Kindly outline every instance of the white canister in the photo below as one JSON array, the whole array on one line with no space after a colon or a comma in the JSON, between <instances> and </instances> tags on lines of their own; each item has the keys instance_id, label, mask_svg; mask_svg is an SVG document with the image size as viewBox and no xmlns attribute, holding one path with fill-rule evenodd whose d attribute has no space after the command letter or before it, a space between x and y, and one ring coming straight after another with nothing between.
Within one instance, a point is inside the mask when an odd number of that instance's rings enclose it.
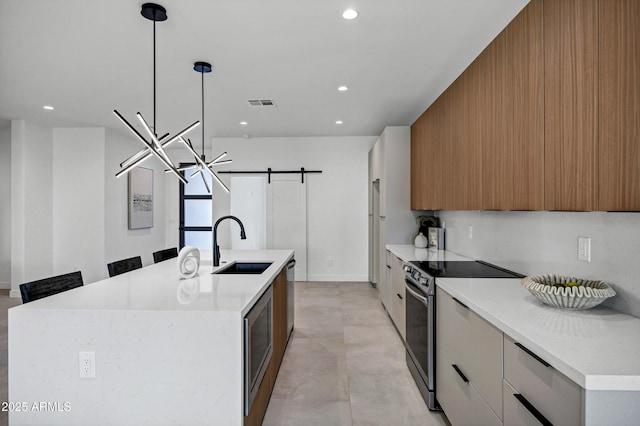
<instances>
[{"instance_id":1,"label":"white canister","mask_svg":"<svg viewBox=\"0 0 640 426\"><path fill-rule=\"evenodd\" d=\"M416 248L426 248L428 244L428 241L426 235L425 237L421 231L416 237L414 241L414 244Z\"/></svg>"}]
</instances>

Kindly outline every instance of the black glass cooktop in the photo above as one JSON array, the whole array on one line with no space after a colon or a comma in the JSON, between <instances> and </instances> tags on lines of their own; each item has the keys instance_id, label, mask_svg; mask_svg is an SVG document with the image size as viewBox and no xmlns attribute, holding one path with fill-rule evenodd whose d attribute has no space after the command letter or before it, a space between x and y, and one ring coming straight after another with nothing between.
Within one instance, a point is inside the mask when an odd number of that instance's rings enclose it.
<instances>
[{"instance_id":1,"label":"black glass cooktop","mask_svg":"<svg viewBox=\"0 0 640 426\"><path fill-rule=\"evenodd\" d=\"M425 273L433 277L471 278L522 278L525 276L482 261L411 261L410 263Z\"/></svg>"}]
</instances>

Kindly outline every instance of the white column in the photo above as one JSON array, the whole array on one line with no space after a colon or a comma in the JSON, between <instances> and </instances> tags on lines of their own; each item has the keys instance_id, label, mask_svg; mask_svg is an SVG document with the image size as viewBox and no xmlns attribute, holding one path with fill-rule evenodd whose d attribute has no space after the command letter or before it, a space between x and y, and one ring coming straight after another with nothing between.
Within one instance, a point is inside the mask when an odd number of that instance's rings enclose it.
<instances>
[{"instance_id":1,"label":"white column","mask_svg":"<svg viewBox=\"0 0 640 426\"><path fill-rule=\"evenodd\" d=\"M2 201L0 204L0 288L7 289L11 288L11 185L11 127L0 128L0 198Z\"/></svg>"},{"instance_id":2,"label":"white column","mask_svg":"<svg viewBox=\"0 0 640 426\"><path fill-rule=\"evenodd\" d=\"M51 275L52 271L52 129L40 126L24 120L13 120L11 134L11 163L12 167L11 186L11 215L12 219L11 244L11 296L19 297L19 284Z\"/></svg>"},{"instance_id":3,"label":"white column","mask_svg":"<svg viewBox=\"0 0 640 426\"><path fill-rule=\"evenodd\" d=\"M106 278L105 245L105 128L55 128L53 132L53 269L54 275L63 274L81 270L85 284Z\"/></svg>"}]
</instances>

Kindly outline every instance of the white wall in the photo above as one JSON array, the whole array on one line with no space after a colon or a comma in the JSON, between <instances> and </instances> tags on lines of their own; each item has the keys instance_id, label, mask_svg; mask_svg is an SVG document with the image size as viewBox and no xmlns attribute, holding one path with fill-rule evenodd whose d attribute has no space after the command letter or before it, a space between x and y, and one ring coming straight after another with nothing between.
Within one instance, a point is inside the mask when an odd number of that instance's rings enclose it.
<instances>
[{"instance_id":1,"label":"white wall","mask_svg":"<svg viewBox=\"0 0 640 426\"><path fill-rule=\"evenodd\" d=\"M291 170L303 167L308 170L322 170L322 174L305 175L307 185L308 264L308 281L368 281L368 251L367 194L368 152L377 137L284 137L279 138L214 138L212 151L206 153L209 158L226 150L234 163L218 167L217 170L266 170L269 166L274 170ZM229 195L214 184L214 219L229 213ZM168 239L177 238L177 205L177 194L174 203L170 202L168 222L170 226ZM219 244L222 249L230 247L228 223L223 222L219 228ZM221 178L226 184L230 185L230 175L221 174ZM184 161L193 161L185 156ZM179 158L172 153L172 158ZM168 189L169 194L175 189Z\"/></svg>"},{"instance_id":2,"label":"white wall","mask_svg":"<svg viewBox=\"0 0 640 426\"><path fill-rule=\"evenodd\" d=\"M640 318L640 263L637 258L640 251L640 213L568 212L500 212L442 211L437 214L446 224L446 249L471 257L484 260L516 271L526 275L554 273L604 281L610 284L618 294L607 301L605 305ZM591 263L578 261L578 237L591 237ZM468 240L468 226L473 226L473 240Z\"/></svg>"},{"instance_id":3,"label":"white wall","mask_svg":"<svg viewBox=\"0 0 640 426\"><path fill-rule=\"evenodd\" d=\"M154 210L153 227L148 229L128 230L128 176L115 177L116 172L120 170L119 164L124 160L144 147L134 137L107 130L106 135L105 164L104 170L105 204L105 264L103 265L105 277L107 276L106 263L126 258L137 256L142 256L143 267L153 263L152 253L165 248L178 246L178 240L166 240L168 226L175 226L177 235L177 223L167 224L165 193L167 189L166 180L175 181L175 195L170 193L170 198L174 198L177 207L178 193L177 178L173 176L165 176L163 164L155 158L151 158L142 163L142 167L152 168L154 172Z\"/></svg>"},{"instance_id":4,"label":"white wall","mask_svg":"<svg viewBox=\"0 0 640 426\"><path fill-rule=\"evenodd\" d=\"M0 201L0 235L0 288L6 289L10 288L11 274L11 127L0 128Z\"/></svg>"},{"instance_id":5,"label":"white wall","mask_svg":"<svg viewBox=\"0 0 640 426\"><path fill-rule=\"evenodd\" d=\"M152 251L178 245L178 180L164 174L163 164L153 158L143 164L154 169L154 228L140 230L127 230L127 177L114 178L120 162L140 148L135 140L127 135L99 128L51 129L21 120L13 120L11 132L11 273L12 295L18 296L18 284L80 268L87 284L107 276L106 263L123 258L140 255L144 265L152 263ZM226 150L234 162L220 170L291 169L323 170L322 174L306 176L308 192L308 272L310 280L345 281L367 281L367 154L376 137L320 137L316 138L259 138L253 139L227 138L215 139L213 151L207 151L208 157ZM229 196L214 185L214 218L229 213ZM170 152L175 162L192 160L183 147ZM220 227L220 245L224 248L230 247L227 223ZM228 185L231 175L221 175Z\"/></svg>"},{"instance_id":6,"label":"white wall","mask_svg":"<svg viewBox=\"0 0 640 426\"><path fill-rule=\"evenodd\" d=\"M105 278L105 154L105 130L101 128L55 128L53 134L53 274L57 275L81 270L85 284Z\"/></svg>"},{"instance_id":7,"label":"white wall","mask_svg":"<svg viewBox=\"0 0 640 426\"><path fill-rule=\"evenodd\" d=\"M127 176L116 179L115 174L121 161L142 147L134 138L101 128L47 128L22 120L13 120L10 132L11 143L9 148L2 144L2 161L6 161L4 152L10 153L10 164L6 168L2 162L2 173L10 173L10 203L3 204L0 228L3 232L0 250L0 262L10 261L10 268L2 267L0 283L8 276L11 283L11 296L19 297L18 287L21 283L77 270L82 271L85 285L108 277L106 263L140 254L144 265L153 264L152 252L177 245L177 241L166 244L165 176L162 164L154 159L147 160L143 165L154 169L154 228L139 230L128 230L127 206ZM4 216L7 205L11 212L10 236L5 237L6 220ZM10 257L2 256L2 248L10 241ZM0 133L0 142L4 136L7 132ZM0 195L6 190L0 185Z\"/></svg>"},{"instance_id":8,"label":"white wall","mask_svg":"<svg viewBox=\"0 0 640 426\"><path fill-rule=\"evenodd\" d=\"M19 283L50 276L53 268L52 259L52 130L24 120L13 120L11 131L11 240L11 296L19 296Z\"/></svg>"}]
</instances>

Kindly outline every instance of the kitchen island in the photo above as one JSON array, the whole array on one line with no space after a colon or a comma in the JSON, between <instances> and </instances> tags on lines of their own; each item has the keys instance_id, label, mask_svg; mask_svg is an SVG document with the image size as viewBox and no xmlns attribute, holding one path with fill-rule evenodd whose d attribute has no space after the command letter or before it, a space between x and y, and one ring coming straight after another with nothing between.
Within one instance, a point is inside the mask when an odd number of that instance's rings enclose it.
<instances>
[{"instance_id":1,"label":"kitchen island","mask_svg":"<svg viewBox=\"0 0 640 426\"><path fill-rule=\"evenodd\" d=\"M9 401L14 409L9 414L10 424L84 425L89 424L129 424L142 425L187 424L191 425L208 424L241 425L243 421L243 317L293 257L292 250L222 251L222 261L274 262L263 273L254 275L218 275L212 273L226 266L212 267L211 253L204 252L199 274L192 279L179 279L176 258L9 309ZM95 378L80 378L79 352L95 352Z\"/></svg>"}]
</instances>

